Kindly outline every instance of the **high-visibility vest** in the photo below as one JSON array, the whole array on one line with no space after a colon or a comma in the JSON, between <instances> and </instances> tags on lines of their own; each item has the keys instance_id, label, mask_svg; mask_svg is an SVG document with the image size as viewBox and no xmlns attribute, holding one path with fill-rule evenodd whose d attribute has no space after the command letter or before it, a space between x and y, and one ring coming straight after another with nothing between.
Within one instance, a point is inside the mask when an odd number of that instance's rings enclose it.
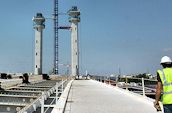
<instances>
[{"instance_id":1,"label":"high-visibility vest","mask_svg":"<svg viewBox=\"0 0 172 113\"><path fill-rule=\"evenodd\" d=\"M156 72L158 72L163 85L163 94L161 100L162 98L162 103L165 104L172 104L172 68L164 68L163 70L159 70Z\"/></svg>"}]
</instances>

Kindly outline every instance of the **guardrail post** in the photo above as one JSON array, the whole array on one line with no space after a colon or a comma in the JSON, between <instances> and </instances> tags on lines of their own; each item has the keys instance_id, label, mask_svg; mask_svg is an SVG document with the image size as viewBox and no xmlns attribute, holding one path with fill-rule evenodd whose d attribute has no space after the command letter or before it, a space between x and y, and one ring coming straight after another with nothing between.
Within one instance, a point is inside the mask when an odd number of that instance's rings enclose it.
<instances>
[{"instance_id":1,"label":"guardrail post","mask_svg":"<svg viewBox=\"0 0 172 113\"><path fill-rule=\"evenodd\" d=\"M104 82L102 83L105 83L105 76L103 76Z\"/></svg>"},{"instance_id":2,"label":"guardrail post","mask_svg":"<svg viewBox=\"0 0 172 113\"><path fill-rule=\"evenodd\" d=\"M128 79L129 78L125 77L126 81L126 90L128 90Z\"/></svg>"},{"instance_id":3,"label":"guardrail post","mask_svg":"<svg viewBox=\"0 0 172 113\"><path fill-rule=\"evenodd\" d=\"M64 80L62 78L62 85L61 92L63 92L64 86Z\"/></svg>"},{"instance_id":4,"label":"guardrail post","mask_svg":"<svg viewBox=\"0 0 172 113\"><path fill-rule=\"evenodd\" d=\"M145 96L145 92L144 83L144 78L142 78L142 84L143 92L143 96Z\"/></svg>"},{"instance_id":5,"label":"guardrail post","mask_svg":"<svg viewBox=\"0 0 172 113\"><path fill-rule=\"evenodd\" d=\"M57 106L58 96L58 82L56 82L56 104Z\"/></svg>"},{"instance_id":6,"label":"guardrail post","mask_svg":"<svg viewBox=\"0 0 172 113\"><path fill-rule=\"evenodd\" d=\"M44 92L42 92L41 103L41 113L44 113Z\"/></svg>"}]
</instances>

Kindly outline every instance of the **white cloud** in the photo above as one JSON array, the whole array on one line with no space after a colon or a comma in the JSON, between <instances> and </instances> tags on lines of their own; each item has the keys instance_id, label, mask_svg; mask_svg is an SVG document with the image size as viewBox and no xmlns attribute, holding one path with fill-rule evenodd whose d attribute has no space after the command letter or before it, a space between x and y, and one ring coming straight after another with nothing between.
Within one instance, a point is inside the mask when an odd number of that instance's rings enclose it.
<instances>
[{"instance_id":1,"label":"white cloud","mask_svg":"<svg viewBox=\"0 0 172 113\"><path fill-rule=\"evenodd\" d=\"M164 48L163 51L167 52L172 51L172 48Z\"/></svg>"}]
</instances>

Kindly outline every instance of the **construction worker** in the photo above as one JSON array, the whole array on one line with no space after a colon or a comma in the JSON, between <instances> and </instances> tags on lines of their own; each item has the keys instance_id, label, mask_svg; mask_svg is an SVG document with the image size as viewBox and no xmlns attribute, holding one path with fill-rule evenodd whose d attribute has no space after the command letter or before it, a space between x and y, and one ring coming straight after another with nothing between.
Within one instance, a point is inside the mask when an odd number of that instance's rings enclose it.
<instances>
[{"instance_id":1,"label":"construction worker","mask_svg":"<svg viewBox=\"0 0 172 113\"><path fill-rule=\"evenodd\" d=\"M24 73L22 79L23 79L23 83L29 84L30 83L29 80L29 75L26 73Z\"/></svg>"},{"instance_id":2,"label":"construction worker","mask_svg":"<svg viewBox=\"0 0 172 113\"><path fill-rule=\"evenodd\" d=\"M163 105L164 111L164 113L172 113L172 67L171 69L172 65L172 61L169 56L165 56L161 58L160 64L161 64L163 68L162 70L158 70L157 73L157 78L158 82L157 83L156 92L154 106L157 110L157 111L161 111L161 109L159 103L160 97Z\"/></svg>"}]
</instances>

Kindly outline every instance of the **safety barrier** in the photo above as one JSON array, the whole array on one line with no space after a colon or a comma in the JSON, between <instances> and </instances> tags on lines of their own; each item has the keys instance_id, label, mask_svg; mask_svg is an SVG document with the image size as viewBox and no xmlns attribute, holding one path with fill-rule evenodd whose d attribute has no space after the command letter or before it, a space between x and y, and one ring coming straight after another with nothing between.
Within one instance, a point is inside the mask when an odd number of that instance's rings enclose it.
<instances>
[{"instance_id":1,"label":"safety barrier","mask_svg":"<svg viewBox=\"0 0 172 113\"><path fill-rule=\"evenodd\" d=\"M34 101L28 105L18 112L16 113L31 113L35 111L37 111L35 110L39 107L41 107L41 113L46 113L46 111L47 111L49 107L53 107L56 106L51 104L56 100L56 104L58 102L59 96L58 98L59 94L62 94L64 88L69 81L66 79L67 80L63 80L59 83L60 82L56 82L56 85L51 88L47 91L46 92L42 92L42 95L41 95ZM56 91L56 96L50 104L51 105L44 105L44 101L48 98L49 98L51 94L55 93ZM45 106L47 109L44 109Z\"/></svg>"},{"instance_id":2,"label":"safety barrier","mask_svg":"<svg viewBox=\"0 0 172 113\"><path fill-rule=\"evenodd\" d=\"M119 79L121 80L114 80L109 77L103 76L95 76L97 77L93 77L93 79L98 81L101 82L111 85L119 87L123 89L124 89L140 94L144 96L148 96L152 98L154 98L156 89L155 90L156 86L157 80L151 79L140 78L128 77L124 77Z\"/></svg>"},{"instance_id":3,"label":"safety barrier","mask_svg":"<svg viewBox=\"0 0 172 113\"><path fill-rule=\"evenodd\" d=\"M63 93L60 97L58 101L57 100L56 105L51 113L63 113L65 109L66 104L69 94L69 93L73 80L71 80L66 87Z\"/></svg>"}]
</instances>

